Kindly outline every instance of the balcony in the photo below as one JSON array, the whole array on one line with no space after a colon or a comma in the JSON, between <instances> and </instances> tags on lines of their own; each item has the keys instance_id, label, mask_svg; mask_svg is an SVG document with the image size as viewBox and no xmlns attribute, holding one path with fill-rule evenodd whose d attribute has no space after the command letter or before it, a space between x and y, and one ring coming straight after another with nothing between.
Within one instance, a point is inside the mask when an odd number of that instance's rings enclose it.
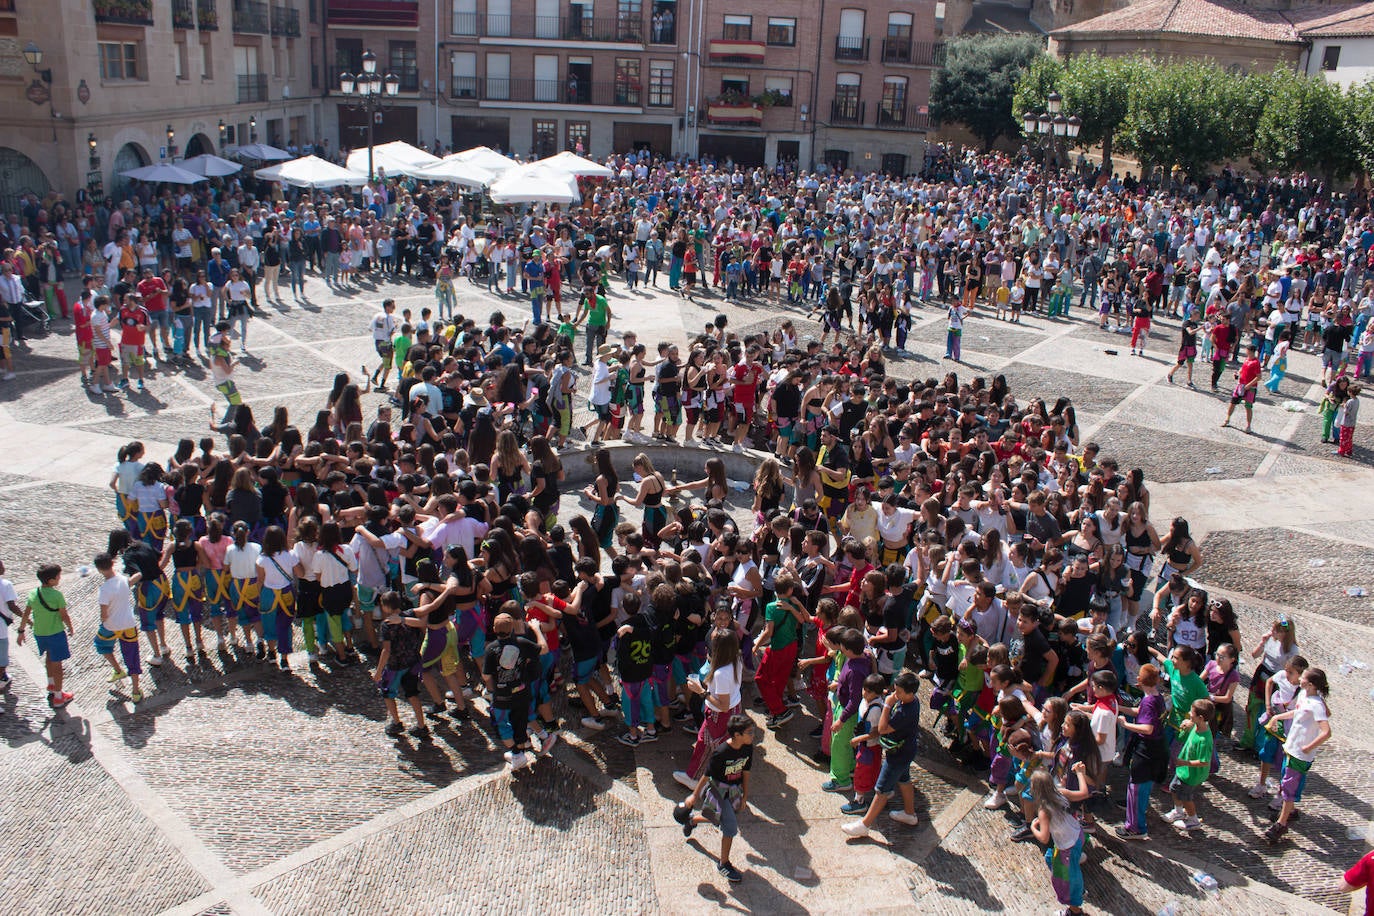
<instances>
[{"instance_id":1,"label":"balcony","mask_svg":"<svg viewBox=\"0 0 1374 916\"><path fill-rule=\"evenodd\" d=\"M832 101L830 120L832 124L841 125L861 125L864 119L865 107L865 102L854 98L837 98Z\"/></svg>"},{"instance_id":2,"label":"balcony","mask_svg":"<svg viewBox=\"0 0 1374 916\"><path fill-rule=\"evenodd\" d=\"M216 0L197 0L197 22L199 31L218 31L218 20Z\"/></svg>"},{"instance_id":3,"label":"balcony","mask_svg":"<svg viewBox=\"0 0 1374 916\"><path fill-rule=\"evenodd\" d=\"M94 18L97 23L148 26L153 25L152 0L93 0Z\"/></svg>"},{"instance_id":4,"label":"balcony","mask_svg":"<svg viewBox=\"0 0 1374 916\"><path fill-rule=\"evenodd\" d=\"M837 36L835 40L835 48L834 55L836 61L865 61L869 60L870 38L859 36Z\"/></svg>"},{"instance_id":5,"label":"balcony","mask_svg":"<svg viewBox=\"0 0 1374 916\"><path fill-rule=\"evenodd\" d=\"M643 44L646 39L642 17L585 17L529 16L519 17L490 14L484 16L468 12L453 15L452 25L453 35L482 38L541 39L550 41L605 42ZM331 24L334 20L334 8L331 4ZM379 0L368 0L383 5L390 5ZM363 0L346 0L346 2L363 2Z\"/></svg>"},{"instance_id":6,"label":"balcony","mask_svg":"<svg viewBox=\"0 0 1374 916\"><path fill-rule=\"evenodd\" d=\"M194 0L172 0L172 20L173 28L177 30L190 30L196 28L196 16Z\"/></svg>"},{"instance_id":7,"label":"balcony","mask_svg":"<svg viewBox=\"0 0 1374 916\"><path fill-rule=\"evenodd\" d=\"M761 105L746 99L721 99L709 100L706 106L706 120L714 126L745 126L756 127L762 124L764 111Z\"/></svg>"},{"instance_id":8,"label":"balcony","mask_svg":"<svg viewBox=\"0 0 1374 916\"><path fill-rule=\"evenodd\" d=\"M291 7L279 6L272 6L271 11L271 35L292 38L297 38L301 35L299 10Z\"/></svg>"},{"instance_id":9,"label":"balcony","mask_svg":"<svg viewBox=\"0 0 1374 916\"><path fill-rule=\"evenodd\" d=\"M943 66L945 57L945 44L938 42L913 42L908 38L897 38L889 37L883 39L881 57L883 63L892 64L906 64L935 67Z\"/></svg>"},{"instance_id":10,"label":"balcony","mask_svg":"<svg viewBox=\"0 0 1374 916\"><path fill-rule=\"evenodd\" d=\"M418 0L330 0L327 13L327 23L332 26L375 28L418 28Z\"/></svg>"},{"instance_id":11,"label":"balcony","mask_svg":"<svg viewBox=\"0 0 1374 916\"><path fill-rule=\"evenodd\" d=\"M930 126L930 118L927 106L921 106L882 102L877 111L875 126L882 129L905 130L928 130Z\"/></svg>"},{"instance_id":12,"label":"balcony","mask_svg":"<svg viewBox=\"0 0 1374 916\"><path fill-rule=\"evenodd\" d=\"M237 78L237 103L259 103L267 101L268 95L268 79L266 74L239 74Z\"/></svg>"},{"instance_id":13,"label":"balcony","mask_svg":"<svg viewBox=\"0 0 1374 916\"><path fill-rule=\"evenodd\" d=\"M764 42L723 39L711 39L708 46L708 54L711 62L732 63L763 63L766 56L766 46Z\"/></svg>"},{"instance_id":14,"label":"balcony","mask_svg":"<svg viewBox=\"0 0 1374 916\"><path fill-rule=\"evenodd\" d=\"M233 7L232 29L235 33L270 34L270 22L269 9L266 3L259 0L235 0Z\"/></svg>"},{"instance_id":15,"label":"balcony","mask_svg":"<svg viewBox=\"0 0 1374 916\"><path fill-rule=\"evenodd\" d=\"M451 80L451 98L462 101L540 103L555 105L583 105L609 107L640 107L645 103L646 94L637 84L631 83L467 77L458 77Z\"/></svg>"}]
</instances>

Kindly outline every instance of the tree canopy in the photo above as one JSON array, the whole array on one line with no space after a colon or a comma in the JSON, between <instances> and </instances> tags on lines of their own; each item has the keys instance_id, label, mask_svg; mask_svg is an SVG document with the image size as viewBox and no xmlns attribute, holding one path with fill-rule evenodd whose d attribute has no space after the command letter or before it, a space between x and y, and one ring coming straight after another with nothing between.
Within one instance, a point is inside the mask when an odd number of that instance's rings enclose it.
<instances>
[{"instance_id":1,"label":"tree canopy","mask_svg":"<svg viewBox=\"0 0 1374 916\"><path fill-rule=\"evenodd\" d=\"M948 42L945 67L937 73L931 88L931 115L942 121L962 123L988 148L1002 135L1019 135L1020 127L1013 117L1013 95L1023 72L1045 54L1041 40L1033 36L1020 34L986 35L963 35Z\"/></svg>"}]
</instances>

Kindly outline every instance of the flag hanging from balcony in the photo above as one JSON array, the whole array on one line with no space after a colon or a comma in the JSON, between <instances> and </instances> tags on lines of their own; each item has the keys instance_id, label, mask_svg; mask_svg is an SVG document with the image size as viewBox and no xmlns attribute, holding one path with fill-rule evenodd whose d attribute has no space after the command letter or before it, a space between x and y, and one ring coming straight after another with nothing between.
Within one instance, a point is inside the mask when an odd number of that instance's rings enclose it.
<instances>
[{"instance_id":1,"label":"flag hanging from balcony","mask_svg":"<svg viewBox=\"0 0 1374 916\"><path fill-rule=\"evenodd\" d=\"M764 43L760 42L740 40L714 39L709 42L709 56L712 60L761 62L765 59L766 47Z\"/></svg>"}]
</instances>

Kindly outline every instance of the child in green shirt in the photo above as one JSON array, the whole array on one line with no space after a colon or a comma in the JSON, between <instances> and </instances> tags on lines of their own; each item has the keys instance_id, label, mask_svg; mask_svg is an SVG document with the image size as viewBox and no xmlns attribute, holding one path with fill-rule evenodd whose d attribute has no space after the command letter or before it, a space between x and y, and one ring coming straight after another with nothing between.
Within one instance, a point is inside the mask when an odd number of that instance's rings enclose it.
<instances>
[{"instance_id":1,"label":"child in green shirt","mask_svg":"<svg viewBox=\"0 0 1374 916\"><path fill-rule=\"evenodd\" d=\"M1198 699L1191 704L1187 721L1179 733L1181 742L1177 757L1175 774L1169 786L1175 807L1163 816L1164 820L1185 832L1201 825L1196 809L1196 795L1210 773L1213 751L1213 736L1209 727L1216 709L1210 699Z\"/></svg>"},{"instance_id":2,"label":"child in green shirt","mask_svg":"<svg viewBox=\"0 0 1374 916\"><path fill-rule=\"evenodd\" d=\"M393 340L394 364L399 367L404 366L407 360L407 354L413 343L413 326L408 322L402 325L399 333Z\"/></svg>"},{"instance_id":3,"label":"child in green shirt","mask_svg":"<svg viewBox=\"0 0 1374 916\"><path fill-rule=\"evenodd\" d=\"M23 645L27 628L32 620L36 649L45 659L48 676L47 690L49 705L55 709L64 707L72 701L74 695L63 691L63 662L71 657L67 635L75 633L68 613L66 599L57 588L61 574L61 567L55 564L46 564L38 568L36 577L41 584L29 594L20 624L17 640L19 645Z\"/></svg>"}]
</instances>

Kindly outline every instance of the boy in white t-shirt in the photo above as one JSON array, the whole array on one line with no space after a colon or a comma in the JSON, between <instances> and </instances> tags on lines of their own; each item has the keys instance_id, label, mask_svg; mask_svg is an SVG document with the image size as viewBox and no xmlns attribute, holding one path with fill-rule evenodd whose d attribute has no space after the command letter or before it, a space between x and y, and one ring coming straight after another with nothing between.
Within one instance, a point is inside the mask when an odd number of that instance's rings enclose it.
<instances>
[{"instance_id":1,"label":"boy in white t-shirt","mask_svg":"<svg viewBox=\"0 0 1374 916\"><path fill-rule=\"evenodd\" d=\"M113 684L128 676L132 678L130 696L133 703L140 703L144 697L140 684L142 669L139 646L138 620L134 610L132 589L128 578L116 572L113 557L103 553L94 558L93 565L104 578L97 595L101 620L94 642L97 653L106 658L112 669L110 680ZM115 644L119 646L125 665L123 670L114 656Z\"/></svg>"},{"instance_id":2,"label":"boy in white t-shirt","mask_svg":"<svg viewBox=\"0 0 1374 916\"><path fill-rule=\"evenodd\" d=\"M10 686L11 680L7 674L9 644L8 633L9 626L13 621L22 617L22 609L18 602L18 595L12 583L3 576L5 570L3 562L0 562L0 690L5 690Z\"/></svg>"},{"instance_id":3,"label":"boy in white t-shirt","mask_svg":"<svg viewBox=\"0 0 1374 916\"><path fill-rule=\"evenodd\" d=\"M1101 758L1105 763L1114 761L1117 749L1117 690L1118 680L1115 672L1109 669L1095 671L1091 677L1092 705L1083 709L1090 714L1090 726L1098 746Z\"/></svg>"}]
</instances>

